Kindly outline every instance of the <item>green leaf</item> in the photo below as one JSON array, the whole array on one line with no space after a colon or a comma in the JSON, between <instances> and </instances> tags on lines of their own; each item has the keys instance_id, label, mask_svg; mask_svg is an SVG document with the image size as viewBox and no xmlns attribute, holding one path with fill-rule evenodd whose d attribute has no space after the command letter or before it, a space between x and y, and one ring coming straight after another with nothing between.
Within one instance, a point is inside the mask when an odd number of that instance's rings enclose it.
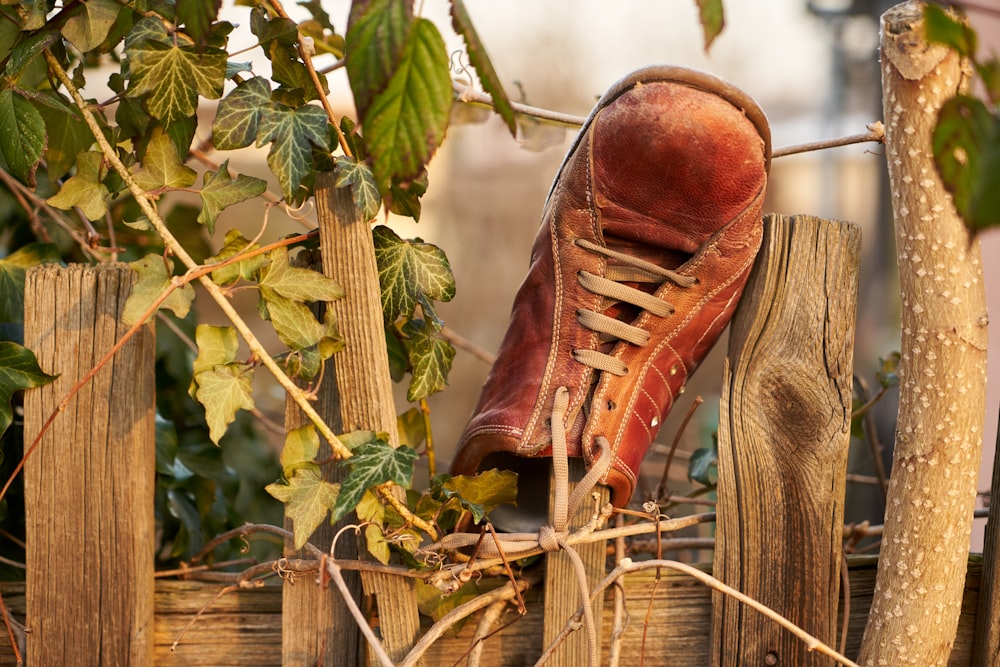
<instances>
[{"instance_id":1,"label":"green leaf","mask_svg":"<svg viewBox=\"0 0 1000 667\"><path fill-rule=\"evenodd\" d=\"M345 41L343 37L337 34L330 29L326 29L319 21L307 20L298 24L298 31L305 37L312 38L315 51L317 55L331 54L338 59L343 58L345 53Z\"/></svg>"},{"instance_id":2,"label":"green leaf","mask_svg":"<svg viewBox=\"0 0 1000 667\"><path fill-rule=\"evenodd\" d=\"M404 241L389 228L381 225L372 230L382 295L383 313L386 323L394 322L401 317L408 320L422 296L438 301L450 301L455 295L455 281L448 261L442 250L433 245L419 241Z\"/></svg>"},{"instance_id":3,"label":"green leaf","mask_svg":"<svg viewBox=\"0 0 1000 667\"><path fill-rule=\"evenodd\" d=\"M200 50L193 46L182 46L146 40L127 49L131 70L131 84L127 94L133 97L147 95L146 106L151 114L168 125L176 121L195 116L199 95L208 99L218 99L222 94L226 71L227 54L224 50L207 47Z\"/></svg>"},{"instance_id":4,"label":"green leaf","mask_svg":"<svg viewBox=\"0 0 1000 667\"><path fill-rule=\"evenodd\" d=\"M58 249L55 245L46 243L33 243L23 246L0 261L0 322L11 323L23 323L25 278L27 269L37 265L48 263L57 263L61 261Z\"/></svg>"},{"instance_id":5,"label":"green leaf","mask_svg":"<svg viewBox=\"0 0 1000 667\"><path fill-rule=\"evenodd\" d=\"M267 184L265 180L241 174L234 178L229 174L228 165L228 159L215 172L205 171L203 187L200 192L203 203L202 211L197 220L206 226L210 234L214 233L215 220L219 213L228 206L235 204L260 195L266 190Z\"/></svg>"},{"instance_id":6,"label":"green leaf","mask_svg":"<svg viewBox=\"0 0 1000 667\"><path fill-rule=\"evenodd\" d=\"M260 286L260 293L265 302L267 317L271 322L278 336L284 344L294 351L312 347L318 344L327 333L326 327L318 321L310 308L302 303L282 296L273 290L265 286Z\"/></svg>"},{"instance_id":7,"label":"green leaf","mask_svg":"<svg viewBox=\"0 0 1000 667\"><path fill-rule=\"evenodd\" d=\"M298 29L295 22L287 18L280 17L268 18L267 13L259 7L253 7L250 14L250 30L256 36L261 47L266 53L273 42L276 41L286 46L293 46L298 39Z\"/></svg>"},{"instance_id":8,"label":"green leaf","mask_svg":"<svg viewBox=\"0 0 1000 667\"><path fill-rule=\"evenodd\" d=\"M245 280L254 280L257 271L268 262L264 254L258 254L245 259L239 260L223 267L212 271L211 275L213 281L223 286L231 284L241 278ZM209 264L221 262L230 259L243 252L252 251L259 247L256 243L252 244L237 229L231 229L226 234L223 247L218 254L208 259Z\"/></svg>"},{"instance_id":9,"label":"green leaf","mask_svg":"<svg viewBox=\"0 0 1000 667\"><path fill-rule=\"evenodd\" d=\"M282 85L280 90L296 90L301 92L301 102L315 99L319 97L314 83L307 67L299 58L298 50L292 46L287 46L274 40L267 49L268 57L271 61L272 69L272 80ZM324 95L330 94L326 76L317 72L317 77L319 81Z\"/></svg>"},{"instance_id":10,"label":"green leaf","mask_svg":"<svg viewBox=\"0 0 1000 667\"><path fill-rule=\"evenodd\" d=\"M79 154L76 161L76 173L63 183L56 195L48 198L47 203L54 207L65 210L70 210L77 206L89 220L100 220L108 210L109 190L102 182L104 176L103 169L103 154L94 150Z\"/></svg>"},{"instance_id":11,"label":"green leaf","mask_svg":"<svg viewBox=\"0 0 1000 667\"><path fill-rule=\"evenodd\" d=\"M130 326L138 322L157 299L172 286L171 274L172 262L160 256L151 254L130 264L139 275L139 279L133 287L131 294L126 302L122 317L124 323ZM159 306L170 310L179 318L184 318L187 314L194 297L194 291L190 284L185 284L179 288L173 290ZM155 311L146 316L146 320L152 317Z\"/></svg>"},{"instance_id":12,"label":"green leaf","mask_svg":"<svg viewBox=\"0 0 1000 667\"><path fill-rule=\"evenodd\" d=\"M937 5L929 3L924 8L924 24L925 36L928 42L943 44L955 50L964 57L973 58L977 55L977 36L974 30L957 16Z\"/></svg>"},{"instance_id":13,"label":"green leaf","mask_svg":"<svg viewBox=\"0 0 1000 667\"><path fill-rule=\"evenodd\" d=\"M463 37L470 62L474 68L484 90L491 96L494 110L502 119L513 137L517 139L517 124L514 112L509 99L503 87L462 0L452 0L451 5L452 24L455 32Z\"/></svg>"},{"instance_id":14,"label":"green leaf","mask_svg":"<svg viewBox=\"0 0 1000 667\"><path fill-rule=\"evenodd\" d=\"M450 342L438 336L438 327L421 320L409 320L403 327L403 333L408 336L408 346L411 369L411 380L407 394L407 401L416 402L446 388L448 384L448 377L455 354L455 350Z\"/></svg>"},{"instance_id":15,"label":"green leaf","mask_svg":"<svg viewBox=\"0 0 1000 667\"><path fill-rule=\"evenodd\" d=\"M952 195L955 208L973 234L988 227L1000 224L1000 166L1000 117L992 113L981 100L959 94L945 103L939 111L937 124L932 134L932 147L935 163L944 186Z\"/></svg>"},{"instance_id":16,"label":"green leaf","mask_svg":"<svg viewBox=\"0 0 1000 667\"><path fill-rule=\"evenodd\" d=\"M337 187L352 186L352 198L356 207L361 211L364 218L369 221L376 216L381 206L381 198L371 170L363 163L352 157L339 156L335 158L336 172L336 178L335 183Z\"/></svg>"},{"instance_id":17,"label":"green leaf","mask_svg":"<svg viewBox=\"0 0 1000 667\"><path fill-rule=\"evenodd\" d=\"M858 411L867 403L862 399L855 396L852 400L852 416L850 424L850 436L863 441L865 438L864 421L865 417L864 413L858 415Z\"/></svg>"},{"instance_id":18,"label":"green leaf","mask_svg":"<svg viewBox=\"0 0 1000 667\"><path fill-rule=\"evenodd\" d=\"M287 432L281 453L280 458L285 477L290 479L299 468L314 466L319 451L320 441L315 426L310 424Z\"/></svg>"},{"instance_id":19,"label":"green leaf","mask_svg":"<svg viewBox=\"0 0 1000 667\"><path fill-rule=\"evenodd\" d=\"M286 201L295 201L300 194L298 190L304 178L312 170L311 144L327 151L327 115L320 107L309 105L294 109L279 105L275 107L264 111L261 116L257 141L258 146L273 142L267 157L268 164L280 182Z\"/></svg>"},{"instance_id":20,"label":"green leaf","mask_svg":"<svg viewBox=\"0 0 1000 667\"><path fill-rule=\"evenodd\" d=\"M65 175L74 164L78 155L85 152L95 141L86 124L75 110L64 104L57 94L40 92L39 99L49 100L44 103L35 102L35 106L44 120L48 139L46 149L44 154L48 176L53 181Z\"/></svg>"},{"instance_id":21,"label":"green leaf","mask_svg":"<svg viewBox=\"0 0 1000 667\"><path fill-rule=\"evenodd\" d=\"M296 470L294 475L288 479L287 484L271 483L264 488L268 493L285 504L285 515L293 520L294 548L299 550L308 542L309 538L339 500L338 485L323 480L318 467L303 467Z\"/></svg>"},{"instance_id":22,"label":"green leaf","mask_svg":"<svg viewBox=\"0 0 1000 667\"><path fill-rule=\"evenodd\" d=\"M407 39L401 59L386 88L378 94L364 114L362 123L372 161L372 169L381 191L386 192L391 181L396 177L402 180L418 177L445 136L452 103L452 92L448 58L444 43L434 24L425 19L417 19Z\"/></svg>"},{"instance_id":23,"label":"green leaf","mask_svg":"<svg viewBox=\"0 0 1000 667\"><path fill-rule=\"evenodd\" d=\"M360 446L367 444L375 443L380 440L386 440L389 436L383 433L379 433L369 430L357 430L336 436L341 444L347 449L352 452Z\"/></svg>"},{"instance_id":24,"label":"green leaf","mask_svg":"<svg viewBox=\"0 0 1000 667\"><path fill-rule=\"evenodd\" d=\"M51 27L32 33L22 33L12 49L4 70L4 76L22 83L19 79L23 76L23 70L31 70L33 66L41 61L44 66L43 50L50 47L60 39L60 34L56 28ZM31 29L25 26L25 30Z\"/></svg>"},{"instance_id":25,"label":"green leaf","mask_svg":"<svg viewBox=\"0 0 1000 667\"><path fill-rule=\"evenodd\" d=\"M881 386L887 389L898 385L899 381L898 373L901 356L898 351L894 351L888 357L880 358L880 368L876 375L877 379Z\"/></svg>"},{"instance_id":26,"label":"green leaf","mask_svg":"<svg viewBox=\"0 0 1000 667\"><path fill-rule=\"evenodd\" d=\"M287 248L280 247L268 253L269 264L261 270L259 284L272 290L283 297L296 301L307 302L323 301L328 302L342 298L345 293L343 288L320 272L310 269L289 265Z\"/></svg>"},{"instance_id":27,"label":"green leaf","mask_svg":"<svg viewBox=\"0 0 1000 667\"><path fill-rule=\"evenodd\" d=\"M693 452L689 461L689 465L688 476L689 480L695 481L707 486L711 486L715 484L717 475L718 455L715 447L703 447L697 449Z\"/></svg>"},{"instance_id":28,"label":"green leaf","mask_svg":"<svg viewBox=\"0 0 1000 667\"><path fill-rule=\"evenodd\" d=\"M43 385L53 381L57 376L48 375L41 370L33 353L25 347L9 341L1 341L0 346L0 434L7 430L13 419L13 413L11 405L11 398L15 392Z\"/></svg>"},{"instance_id":29,"label":"green leaf","mask_svg":"<svg viewBox=\"0 0 1000 667\"><path fill-rule=\"evenodd\" d=\"M33 30L37 30L44 27L49 8L47 0L26 0L24 1L15 3L15 7L22 22L22 30L26 31Z\"/></svg>"},{"instance_id":30,"label":"green leaf","mask_svg":"<svg viewBox=\"0 0 1000 667\"><path fill-rule=\"evenodd\" d=\"M221 0L186 0L176 3L177 21L185 26L185 32L189 35L200 45L204 44L211 33L212 25L215 20L221 5Z\"/></svg>"},{"instance_id":31,"label":"green leaf","mask_svg":"<svg viewBox=\"0 0 1000 667\"><path fill-rule=\"evenodd\" d=\"M723 29L725 24L724 15L724 9L722 0L696 0L699 14L699 19L702 25L704 40L704 48L707 53L716 37L720 34Z\"/></svg>"},{"instance_id":32,"label":"green leaf","mask_svg":"<svg viewBox=\"0 0 1000 667\"><path fill-rule=\"evenodd\" d=\"M162 19L155 16L145 16L134 24L124 39L124 47L126 51L138 46L147 41L157 42L166 45L171 43L171 38ZM182 34L174 33L179 43L190 43L190 41L185 42Z\"/></svg>"},{"instance_id":33,"label":"green leaf","mask_svg":"<svg viewBox=\"0 0 1000 667\"><path fill-rule=\"evenodd\" d=\"M134 170L135 181L144 190L148 192L158 190L165 187L184 188L193 185L197 175L195 171L182 163L176 146L172 140L159 128L155 128L148 144L139 169Z\"/></svg>"},{"instance_id":34,"label":"green leaf","mask_svg":"<svg viewBox=\"0 0 1000 667\"><path fill-rule=\"evenodd\" d=\"M458 475L445 480L441 486L442 495L447 498L457 498L463 507L471 512L475 523L479 524L483 518L501 504L516 505L518 475L513 472L504 470L493 469L482 472L475 476Z\"/></svg>"},{"instance_id":35,"label":"green leaf","mask_svg":"<svg viewBox=\"0 0 1000 667\"><path fill-rule=\"evenodd\" d=\"M213 141L219 150L230 150L248 146L256 140L262 114L271 107L270 85L267 79L259 76L242 82L220 102L213 125Z\"/></svg>"},{"instance_id":36,"label":"green leaf","mask_svg":"<svg viewBox=\"0 0 1000 667\"><path fill-rule=\"evenodd\" d=\"M239 346L238 334L234 328L229 326L217 326L205 324L200 324L196 327L195 334L198 353L193 363L192 374L196 375L201 372L210 370L216 366L232 363L236 358Z\"/></svg>"},{"instance_id":37,"label":"green leaf","mask_svg":"<svg viewBox=\"0 0 1000 667\"><path fill-rule=\"evenodd\" d=\"M100 45L105 40L123 8L122 4L113 0L89 0L78 5L64 23L61 31L64 37L74 45L81 52L88 52Z\"/></svg>"},{"instance_id":38,"label":"green leaf","mask_svg":"<svg viewBox=\"0 0 1000 667\"><path fill-rule=\"evenodd\" d=\"M482 593L477 583L471 580L464 583L453 592L449 594L445 594L435 586L422 580L415 580L414 591L419 612L429 617L435 622L441 619L448 613L463 604L475 598Z\"/></svg>"},{"instance_id":39,"label":"green leaf","mask_svg":"<svg viewBox=\"0 0 1000 667\"><path fill-rule=\"evenodd\" d=\"M346 36L346 68L359 117L364 118L375 97L387 87L403 56L405 46L413 25L412 2L405 0L375 0L365 5L356 2L352 7L351 18Z\"/></svg>"},{"instance_id":40,"label":"green leaf","mask_svg":"<svg viewBox=\"0 0 1000 667\"><path fill-rule=\"evenodd\" d=\"M340 463L349 468L349 472L343 480L333 513L333 522L338 520L357 506L366 490L390 481L403 486L408 486L413 475L413 465L418 455L411 448L403 446L394 449L386 441L378 440L355 448L352 457Z\"/></svg>"},{"instance_id":41,"label":"green leaf","mask_svg":"<svg viewBox=\"0 0 1000 667\"><path fill-rule=\"evenodd\" d=\"M240 409L251 410L255 407L252 395L252 381L253 369L246 365L235 363L214 365L211 369L199 372L194 375L194 381L197 385L196 398L204 407L211 440L217 444L225 434L228 427L235 419L236 414Z\"/></svg>"},{"instance_id":42,"label":"green leaf","mask_svg":"<svg viewBox=\"0 0 1000 667\"><path fill-rule=\"evenodd\" d=\"M422 174L415 178L404 181L394 180L391 184L388 198L390 211L399 215L410 217L419 223L421 211L420 197L426 192L428 184L426 169Z\"/></svg>"},{"instance_id":43,"label":"green leaf","mask_svg":"<svg viewBox=\"0 0 1000 667\"><path fill-rule=\"evenodd\" d=\"M397 416L397 426L400 442L416 450L425 442L427 433L425 420L422 412L420 408L414 407Z\"/></svg>"},{"instance_id":44,"label":"green leaf","mask_svg":"<svg viewBox=\"0 0 1000 667\"><path fill-rule=\"evenodd\" d=\"M0 135L0 154L6 162L11 174L31 188L35 187L35 174L46 146L46 135L44 119L28 100L9 89L0 90L0 128L4 128Z\"/></svg>"}]
</instances>

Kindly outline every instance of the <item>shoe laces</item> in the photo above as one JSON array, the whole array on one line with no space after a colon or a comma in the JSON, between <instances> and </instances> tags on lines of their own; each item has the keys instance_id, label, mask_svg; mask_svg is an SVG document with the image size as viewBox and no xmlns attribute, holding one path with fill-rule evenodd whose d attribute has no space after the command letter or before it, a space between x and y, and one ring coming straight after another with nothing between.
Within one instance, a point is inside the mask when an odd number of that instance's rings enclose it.
<instances>
[{"instance_id":1,"label":"shoe laces","mask_svg":"<svg viewBox=\"0 0 1000 667\"><path fill-rule=\"evenodd\" d=\"M661 298L625 283L629 282L661 285L669 281L681 287L689 287L697 282L697 278L683 275L626 253L614 250L585 239L575 239L575 245L618 263L606 265L603 277L581 269L577 274L577 280L584 289L607 299L606 308L619 303L626 303L660 317L667 317L675 311L673 305ZM592 310L580 308L576 313L578 324L599 334L599 340L603 343L620 340L643 348L649 341L650 333L644 329L629 323ZM596 370L608 372L614 375L625 376L629 370L621 359L598 350L582 348L571 351L575 360Z\"/></svg>"}]
</instances>

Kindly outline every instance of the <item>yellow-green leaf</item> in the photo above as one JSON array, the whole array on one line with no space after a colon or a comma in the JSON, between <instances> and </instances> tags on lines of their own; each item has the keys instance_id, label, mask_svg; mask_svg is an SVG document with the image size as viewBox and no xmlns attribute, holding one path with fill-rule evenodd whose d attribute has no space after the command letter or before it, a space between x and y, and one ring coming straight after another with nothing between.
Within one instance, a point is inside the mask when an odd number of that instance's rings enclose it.
<instances>
[{"instance_id":1,"label":"yellow-green leaf","mask_svg":"<svg viewBox=\"0 0 1000 667\"><path fill-rule=\"evenodd\" d=\"M713 42L723 29L725 24L724 15L724 9L722 0L696 0L699 13L699 18L703 28L704 48L707 53Z\"/></svg>"},{"instance_id":2,"label":"yellow-green leaf","mask_svg":"<svg viewBox=\"0 0 1000 667\"><path fill-rule=\"evenodd\" d=\"M156 128L153 132L147 146L140 168L134 172L136 182L146 192L158 190L165 187L182 188L189 187L195 182L196 172L182 163L176 145L160 128Z\"/></svg>"},{"instance_id":3,"label":"yellow-green leaf","mask_svg":"<svg viewBox=\"0 0 1000 667\"><path fill-rule=\"evenodd\" d=\"M203 371L210 370L217 365L232 363L235 359L239 348L238 334L232 326L218 326L206 324L199 324L195 331L196 342L198 353L193 363L193 374L196 375Z\"/></svg>"},{"instance_id":4,"label":"yellow-green leaf","mask_svg":"<svg viewBox=\"0 0 1000 667\"><path fill-rule=\"evenodd\" d=\"M151 114L168 125L179 120L192 117L197 110L199 95L208 99L218 99L222 94L226 71L227 54L222 49L168 44L153 40L146 40L126 48L130 60L131 82L127 95L132 97L146 95L146 106Z\"/></svg>"},{"instance_id":5,"label":"yellow-green leaf","mask_svg":"<svg viewBox=\"0 0 1000 667\"><path fill-rule=\"evenodd\" d=\"M283 297L301 302L332 301L342 298L345 292L337 283L320 272L310 269L289 265L287 248L281 247L269 253L270 263L261 270L259 284L272 290Z\"/></svg>"},{"instance_id":6,"label":"yellow-green leaf","mask_svg":"<svg viewBox=\"0 0 1000 667\"><path fill-rule=\"evenodd\" d=\"M221 211L227 207L262 194L266 190L267 182L261 179L241 174L233 178L228 172L228 159L215 172L205 171L203 187L200 192L203 203L202 210L198 217L198 221L206 226L210 234L214 233L214 229L216 218Z\"/></svg>"},{"instance_id":7,"label":"yellow-green leaf","mask_svg":"<svg viewBox=\"0 0 1000 667\"><path fill-rule=\"evenodd\" d=\"M297 468L294 475L288 479L286 484L273 483L266 486L264 490L286 505L285 515L293 521L294 545L295 549L300 549L308 542L309 538L328 515L338 498L338 485L324 480L317 466Z\"/></svg>"},{"instance_id":8,"label":"yellow-green leaf","mask_svg":"<svg viewBox=\"0 0 1000 667\"><path fill-rule=\"evenodd\" d=\"M252 369L243 364L231 363L216 365L210 369L195 374L194 381L197 386L196 399L204 406L209 430L209 436L216 445L225 434L228 427L235 419L236 414L240 409L252 410L255 406L252 396Z\"/></svg>"},{"instance_id":9,"label":"yellow-green leaf","mask_svg":"<svg viewBox=\"0 0 1000 667\"><path fill-rule=\"evenodd\" d=\"M288 431L285 437L280 457L283 471L286 478L290 478L298 468L314 464L319 451L320 441L315 426L309 425Z\"/></svg>"},{"instance_id":10,"label":"yellow-green leaf","mask_svg":"<svg viewBox=\"0 0 1000 667\"><path fill-rule=\"evenodd\" d=\"M517 492L517 473L505 470L491 469L474 476L457 475L446 480L441 487L444 497L458 499L463 507L470 510L477 525L488 514L501 504L516 504Z\"/></svg>"},{"instance_id":11,"label":"yellow-green leaf","mask_svg":"<svg viewBox=\"0 0 1000 667\"><path fill-rule=\"evenodd\" d=\"M64 37L82 52L90 51L98 46L105 40L123 8L122 4L113 0L87 0L87 2L79 3L64 23L61 31Z\"/></svg>"},{"instance_id":12,"label":"yellow-green leaf","mask_svg":"<svg viewBox=\"0 0 1000 667\"><path fill-rule=\"evenodd\" d=\"M239 260L211 272L213 281L221 285L228 285L242 278L246 280L253 280L257 271L268 262L264 254L258 254ZM253 244L236 229L231 229L226 234L223 247L218 254L208 259L209 264L218 263L232 258L241 253L251 251L257 248L257 244Z\"/></svg>"},{"instance_id":13,"label":"yellow-green leaf","mask_svg":"<svg viewBox=\"0 0 1000 667\"><path fill-rule=\"evenodd\" d=\"M124 323L131 326L141 319L149 319L156 311L147 312L155 301L165 292L172 289L172 291L158 307L169 309L179 318L186 317L194 297L194 291L189 283L173 290L171 276L172 262L158 255L151 254L130 264L139 275L139 279L133 287L131 294L126 302L122 317Z\"/></svg>"},{"instance_id":14,"label":"yellow-green leaf","mask_svg":"<svg viewBox=\"0 0 1000 667\"><path fill-rule=\"evenodd\" d=\"M100 220L107 211L107 203L110 193L108 189L102 182L103 176L103 155L99 152L90 151L79 154L76 161L76 173L64 182L57 193L47 200L50 205L67 211L77 206L89 220Z\"/></svg>"},{"instance_id":15,"label":"yellow-green leaf","mask_svg":"<svg viewBox=\"0 0 1000 667\"><path fill-rule=\"evenodd\" d=\"M383 531L381 527L375 524L368 524L365 528L365 533L366 545L368 552L380 562L384 564L388 564L390 556L390 550Z\"/></svg>"}]
</instances>

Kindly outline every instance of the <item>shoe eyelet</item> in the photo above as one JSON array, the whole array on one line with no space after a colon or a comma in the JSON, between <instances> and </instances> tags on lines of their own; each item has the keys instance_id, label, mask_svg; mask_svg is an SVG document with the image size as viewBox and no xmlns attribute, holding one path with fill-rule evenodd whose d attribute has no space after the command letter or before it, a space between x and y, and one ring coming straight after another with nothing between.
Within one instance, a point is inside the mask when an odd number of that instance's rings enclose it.
<instances>
[{"instance_id":1,"label":"shoe eyelet","mask_svg":"<svg viewBox=\"0 0 1000 667\"><path fill-rule=\"evenodd\" d=\"M616 403L612 400L608 400L607 403L607 409L610 413L610 411L614 411L616 407Z\"/></svg>"}]
</instances>

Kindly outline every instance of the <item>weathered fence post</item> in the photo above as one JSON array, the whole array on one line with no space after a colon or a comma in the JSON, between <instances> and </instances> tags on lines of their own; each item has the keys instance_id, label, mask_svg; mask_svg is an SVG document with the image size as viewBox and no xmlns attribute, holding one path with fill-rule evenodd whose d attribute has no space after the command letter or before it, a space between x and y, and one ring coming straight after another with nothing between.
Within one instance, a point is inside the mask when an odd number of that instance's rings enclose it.
<instances>
[{"instance_id":1,"label":"weathered fence post","mask_svg":"<svg viewBox=\"0 0 1000 667\"><path fill-rule=\"evenodd\" d=\"M766 220L763 246L732 325L722 399L719 435L718 532L714 572L717 577L786 617L816 637L835 646L839 582L841 577L842 523L851 414L853 347L860 245L858 226L805 216L772 216ZM766 618L717 592L713 601L713 665L829 665L833 661L808 650L808 646Z\"/></svg>"},{"instance_id":2,"label":"weathered fence post","mask_svg":"<svg viewBox=\"0 0 1000 667\"><path fill-rule=\"evenodd\" d=\"M315 196L319 221L324 273L345 288L346 297L327 305L334 311L340 332L346 343L346 348L335 355L334 367L338 389L342 426L347 431L366 429L388 432L392 446L400 445L384 333L380 288L371 228L353 203L350 188L336 188L332 174L323 174L317 179ZM402 659L417 640L419 629L419 617L412 585L408 579L377 573L363 572L362 578L365 594L374 596L380 609L379 626L387 652L394 661ZM345 622L354 623L349 617Z\"/></svg>"},{"instance_id":3,"label":"weathered fence post","mask_svg":"<svg viewBox=\"0 0 1000 667\"><path fill-rule=\"evenodd\" d=\"M75 396L51 425L25 466L27 597L27 664L89 666L148 666L153 661L154 529L154 331L151 323L143 327ZM120 314L135 278L131 268L120 265L98 267L49 265L30 269L25 282L25 345L35 352L42 370L60 376L53 384L26 392L24 440L30 444L70 390L99 362L128 328L121 323Z\"/></svg>"}]
</instances>

